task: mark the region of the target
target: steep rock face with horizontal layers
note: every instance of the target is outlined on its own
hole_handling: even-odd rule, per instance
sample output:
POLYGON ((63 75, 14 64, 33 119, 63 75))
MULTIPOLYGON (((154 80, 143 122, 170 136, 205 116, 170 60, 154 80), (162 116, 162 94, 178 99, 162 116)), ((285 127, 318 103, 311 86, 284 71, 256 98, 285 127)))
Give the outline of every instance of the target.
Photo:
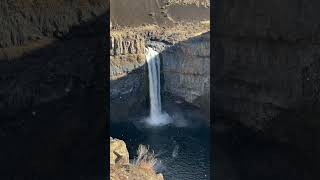
POLYGON ((213 83, 214 105, 217 117, 222 116, 224 120, 239 121, 247 126, 273 136, 279 140, 296 144, 313 159, 316 159, 317 153, 320 148, 314 139, 320 138, 319 130, 320 126, 319 120, 319 102, 320 98, 319 83, 320 76, 319 59, 320 52, 319 39, 319 25, 318 10, 320 3, 315 1, 278 1, 274 0, 268 1, 248 1, 242 2, 228 0, 230 1, 217 1, 214 8, 215 18, 214 41, 212 54, 214 67, 213 72, 215 78, 213 83))
POLYGON ((139 68, 141 66, 145 63, 145 39, 142 37, 138 35, 132 33, 126 32, 118 32, 116 33, 111 33, 111 37, 110 42, 111 45, 110 50, 111 59, 110 60, 110 75, 111 79, 116 79, 121 76, 123 76, 128 73, 135 69, 139 68))
POLYGON ((147 86, 146 81, 146 74, 145 47, 145 39, 140 35, 124 31, 118 31, 111 34, 110 45, 111 43, 110 54, 110 98, 112 105, 110 108, 112 115, 116 115, 118 118, 123 116, 126 117, 130 111, 134 111, 135 109, 139 109, 141 104, 143 104, 146 98, 146 90, 147 86), (127 106, 123 106, 124 103, 127 106))
POLYGON ((161 53, 162 61, 162 69, 164 85, 163 90, 177 97, 183 98, 186 101, 201 107, 203 109, 208 113, 210 108, 210 66, 210 36, 209 32, 203 34, 178 43, 171 47, 161 53))

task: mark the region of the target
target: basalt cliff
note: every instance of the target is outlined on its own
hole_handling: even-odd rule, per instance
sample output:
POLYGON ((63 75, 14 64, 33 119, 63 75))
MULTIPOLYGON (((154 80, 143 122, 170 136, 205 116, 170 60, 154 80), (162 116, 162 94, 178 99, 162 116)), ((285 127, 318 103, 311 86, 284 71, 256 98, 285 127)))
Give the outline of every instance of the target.
POLYGON ((142 10, 135 12, 130 16, 130 20, 123 21, 123 17, 128 7, 121 3, 115 1, 111 1, 111 30, 110 69, 111 113, 117 116, 126 116, 130 112, 138 111, 142 107, 148 107, 148 78, 145 54, 145 48, 148 46, 153 48, 160 53, 161 65, 161 90, 163 98, 169 97, 173 99, 181 100, 192 104, 201 108, 209 116, 209 111, 210 105, 209 101, 210 51, 210 23, 209 19, 210 5, 209 1, 143 1, 139 2, 142 10), (185 15, 188 9, 190 13, 198 14, 195 16, 185 15), (115 9, 125 9, 120 12, 115 9), (121 107, 121 112, 117 110, 121 107))

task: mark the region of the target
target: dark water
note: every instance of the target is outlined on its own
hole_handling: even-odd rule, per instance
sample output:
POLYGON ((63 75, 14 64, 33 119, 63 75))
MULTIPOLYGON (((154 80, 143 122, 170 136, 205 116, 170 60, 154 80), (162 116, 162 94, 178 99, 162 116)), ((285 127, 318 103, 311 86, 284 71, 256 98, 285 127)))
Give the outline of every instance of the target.
POLYGON ((160 127, 147 127, 143 121, 148 114, 146 111, 124 119, 115 121, 116 118, 112 118, 111 126, 111 137, 125 140, 130 155, 130 159, 133 159, 139 144, 149 145, 150 149, 154 151, 161 162, 156 165, 156 171, 163 173, 165 180, 205 180, 210 179, 210 130, 204 122, 205 120, 196 109, 183 107, 174 104, 168 105, 167 103, 167 111, 173 119, 174 123, 160 127))

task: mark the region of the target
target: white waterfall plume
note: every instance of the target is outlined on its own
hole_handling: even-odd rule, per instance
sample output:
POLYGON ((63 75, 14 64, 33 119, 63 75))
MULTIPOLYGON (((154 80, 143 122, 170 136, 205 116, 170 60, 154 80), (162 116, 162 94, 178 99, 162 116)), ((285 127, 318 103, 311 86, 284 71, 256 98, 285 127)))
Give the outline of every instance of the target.
POLYGON ((146 58, 148 66, 149 86, 150 106, 150 115, 148 119, 147 118, 147 123, 154 126, 164 125, 170 123, 170 118, 168 114, 161 111, 161 96, 160 89, 161 91, 160 82, 160 60, 159 53, 151 48, 152 47, 148 47, 147 49, 146 47, 146 58))

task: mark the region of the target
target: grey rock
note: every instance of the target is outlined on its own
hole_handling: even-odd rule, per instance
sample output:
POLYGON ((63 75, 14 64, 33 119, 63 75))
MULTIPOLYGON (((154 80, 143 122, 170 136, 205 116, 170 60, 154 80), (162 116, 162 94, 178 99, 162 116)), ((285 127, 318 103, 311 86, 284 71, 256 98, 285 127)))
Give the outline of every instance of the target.
POLYGON ((210 35, 209 32, 199 36, 191 38, 190 39, 176 44, 167 49, 161 53, 162 61, 162 71, 164 79, 164 86, 163 90, 174 95, 175 96, 183 98, 186 101, 194 104, 208 110, 209 107, 210 91, 210 35), (206 99, 206 102, 197 101, 202 98, 206 99))

